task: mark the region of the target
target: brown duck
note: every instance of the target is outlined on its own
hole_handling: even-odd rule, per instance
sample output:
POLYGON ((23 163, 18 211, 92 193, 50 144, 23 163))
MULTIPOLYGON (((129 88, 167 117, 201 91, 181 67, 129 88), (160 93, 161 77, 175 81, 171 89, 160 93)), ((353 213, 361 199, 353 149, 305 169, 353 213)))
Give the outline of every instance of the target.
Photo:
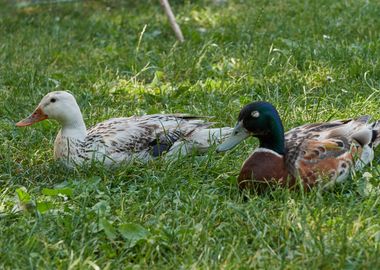
POLYGON ((373 160, 374 154, 373 150, 380 142, 380 121, 369 123, 369 116, 362 116, 356 119, 340 120, 322 123, 308 124, 292 129, 285 134, 279 114, 273 105, 267 102, 254 102, 245 106, 240 112, 237 124, 229 138, 217 148, 218 152, 226 151, 234 147, 249 136, 259 138, 259 146, 243 164, 238 179, 238 184, 241 189, 253 189, 260 192, 271 186, 279 185, 285 187, 294 187, 299 179, 304 189, 308 189, 321 183, 323 187, 346 180, 352 171, 359 171, 367 164, 373 160))

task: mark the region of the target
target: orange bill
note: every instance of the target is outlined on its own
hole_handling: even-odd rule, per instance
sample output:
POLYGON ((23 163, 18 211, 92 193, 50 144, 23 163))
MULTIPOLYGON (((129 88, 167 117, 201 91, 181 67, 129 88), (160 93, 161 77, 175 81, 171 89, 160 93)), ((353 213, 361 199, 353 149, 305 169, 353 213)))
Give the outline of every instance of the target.
POLYGON ((38 107, 34 112, 33 114, 32 114, 28 117, 16 123, 16 126, 21 127, 33 125, 33 124, 46 119, 49 117, 45 114, 44 113, 40 107, 38 107))

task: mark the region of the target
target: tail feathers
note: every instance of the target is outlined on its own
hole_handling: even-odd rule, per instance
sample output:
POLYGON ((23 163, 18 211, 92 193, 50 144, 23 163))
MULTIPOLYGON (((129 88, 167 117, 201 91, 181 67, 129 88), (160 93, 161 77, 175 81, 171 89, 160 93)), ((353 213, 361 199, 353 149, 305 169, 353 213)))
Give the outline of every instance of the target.
POLYGON ((380 120, 375 122, 371 125, 372 133, 372 137, 371 144, 373 148, 377 147, 380 143, 380 120))
POLYGON ((194 147, 200 151, 205 152, 210 146, 214 144, 218 144, 222 142, 232 133, 233 129, 233 128, 228 127, 224 127, 222 128, 218 128, 200 129, 195 131, 190 138, 190 141, 194 143, 194 147))
POLYGON ((364 115, 362 116, 361 116, 355 119, 355 121, 363 123, 368 123, 371 118, 371 116, 369 115, 364 115))
POLYGON ((202 119, 210 119, 214 117, 212 116, 204 116, 194 115, 186 114, 177 113, 173 114, 169 114, 169 116, 173 116, 177 118, 180 118, 185 120, 202 119))
POLYGON ((204 153, 208 150, 211 145, 220 143, 228 137, 232 132, 234 128, 226 127, 221 128, 217 128, 205 129, 203 128, 197 129, 185 140, 179 140, 174 143, 170 148, 165 157, 169 159, 187 155, 195 150, 198 153, 204 153))

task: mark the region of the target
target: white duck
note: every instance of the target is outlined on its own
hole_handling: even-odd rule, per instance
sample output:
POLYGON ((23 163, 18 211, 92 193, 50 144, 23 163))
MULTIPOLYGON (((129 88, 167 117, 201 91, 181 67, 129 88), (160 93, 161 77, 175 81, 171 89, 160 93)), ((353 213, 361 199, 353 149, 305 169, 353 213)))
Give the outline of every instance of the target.
POLYGON ((55 119, 62 127, 55 140, 54 147, 54 159, 62 160, 69 168, 89 160, 96 160, 108 165, 116 164, 136 158, 145 161, 157 156, 165 154, 170 156, 185 155, 194 149, 203 153, 214 143, 219 142, 231 133, 232 129, 228 127, 208 129, 213 124, 195 117, 184 115, 173 115, 159 114, 140 116, 133 116, 126 118, 115 118, 104 121, 87 130, 79 107, 73 95, 65 91, 55 91, 44 96, 33 114, 17 123, 16 126, 21 127, 28 126, 46 119, 55 119))

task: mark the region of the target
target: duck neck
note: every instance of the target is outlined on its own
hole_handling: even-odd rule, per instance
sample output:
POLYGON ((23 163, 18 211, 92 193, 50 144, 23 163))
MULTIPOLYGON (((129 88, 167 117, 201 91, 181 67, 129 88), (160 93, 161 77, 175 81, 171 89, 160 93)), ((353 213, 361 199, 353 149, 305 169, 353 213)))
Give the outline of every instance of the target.
POLYGON ((260 146, 262 148, 270 149, 271 150, 276 152, 281 155, 285 155, 285 141, 284 130, 281 121, 276 119, 272 119, 269 130, 263 135, 257 136, 259 140, 260 146))
POLYGON ((87 132, 85 124, 81 113, 79 109, 78 108, 78 112, 74 114, 74 118, 73 116, 68 119, 66 119, 63 121, 61 121, 62 128, 61 131, 61 136, 66 137, 73 138, 82 141, 84 141, 87 134, 87 132))

